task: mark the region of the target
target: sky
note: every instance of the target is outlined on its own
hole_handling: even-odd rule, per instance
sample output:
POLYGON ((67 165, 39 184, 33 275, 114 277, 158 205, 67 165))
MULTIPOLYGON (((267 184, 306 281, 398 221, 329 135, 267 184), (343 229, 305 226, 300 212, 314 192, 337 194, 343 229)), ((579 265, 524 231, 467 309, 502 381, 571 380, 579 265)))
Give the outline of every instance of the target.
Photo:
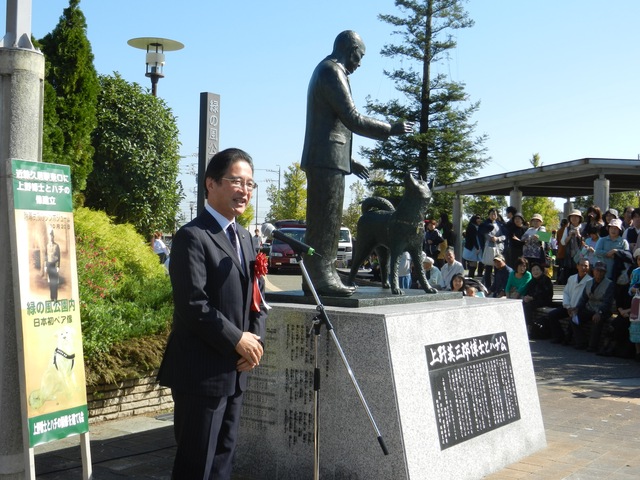
MULTIPOLYGON (((300 158, 303 144, 308 79, 318 62, 331 52, 336 35, 346 29, 358 31, 368 49, 360 67, 350 78, 354 101, 363 114, 367 96, 382 101, 401 97, 384 73, 408 63, 379 55, 384 45, 402 41, 389 25, 378 20, 378 14, 404 15, 392 0, 325 0, 318 2, 294 0, 246 1, 190 0, 178 3, 167 0, 83 0, 79 6, 87 18, 87 32, 99 74, 120 73, 124 79, 150 88, 150 80, 145 77, 145 52, 128 46, 127 40, 139 37, 162 37, 183 42, 185 49, 166 53, 165 78, 159 80, 158 93, 177 116, 182 156, 180 177, 188 197, 181 205, 187 219, 195 178, 187 173, 195 167, 198 144, 199 93, 210 92, 221 95, 220 148, 237 147, 248 151, 255 161, 254 179, 262 186, 252 200, 261 224, 269 208, 265 193, 269 183, 284 182, 284 172, 300 158)), ((473 118, 477 135, 487 134, 486 149, 490 159, 478 177, 529 168, 533 153, 538 153, 544 166, 582 158, 640 159, 639 96, 640 74, 640 1, 620 0, 606 4, 600 0, 469 0, 464 7, 476 24, 471 28, 453 31, 458 47, 433 69, 463 83, 471 101, 481 103, 473 118)), ((32 0, 32 33, 40 39, 54 28, 69 0, 32 0)), ((374 141, 354 136, 354 158, 368 163, 358 155, 359 146, 374 146, 374 141)), ((344 202, 350 203, 349 189, 344 202)), ((4 8, 0 20, 5 25, 4 8)), ((350 175, 348 185, 357 179, 350 175)))

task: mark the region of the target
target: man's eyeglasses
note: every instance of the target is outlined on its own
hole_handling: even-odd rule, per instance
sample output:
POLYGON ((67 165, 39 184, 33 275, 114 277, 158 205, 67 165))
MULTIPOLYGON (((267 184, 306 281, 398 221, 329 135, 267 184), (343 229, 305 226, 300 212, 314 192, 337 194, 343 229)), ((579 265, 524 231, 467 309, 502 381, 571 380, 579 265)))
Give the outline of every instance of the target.
POLYGON ((252 180, 246 180, 246 181, 239 177, 221 177, 225 180, 229 181, 232 186, 236 188, 246 188, 250 192, 257 188, 259 186, 252 180))

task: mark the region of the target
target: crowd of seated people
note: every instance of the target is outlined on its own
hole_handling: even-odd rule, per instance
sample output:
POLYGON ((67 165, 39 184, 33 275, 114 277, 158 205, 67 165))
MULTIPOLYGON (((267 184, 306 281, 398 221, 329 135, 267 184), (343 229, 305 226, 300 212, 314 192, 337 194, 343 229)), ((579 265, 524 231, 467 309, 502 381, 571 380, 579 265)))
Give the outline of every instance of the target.
MULTIPOLYGON (((422 265, 430 285, 441 291, 461 292, 465 296, 518 299, 522 301, 525 322, 530 335, 535 338, 548 338, 553 343, 572 346, 606 356, 611 355, 640 358, 640 323, 636 324, 638 340, 630 341, 630 326, 640 315, 632 309, 632 298, 637 294, 640 305, 640 208, 625 208, 621 219, 616 209, 608 209, 604 213, 594 204, 583 213, 577 209, 571 211, 556 230, 547 233, 542 215, 536 213, 527 219, 512 206, 506 210, 506 222, 496 208, 491 208, 485 217, 476 214, 471 217, 464 233, 462 263, 456 259, 448 219, 425 220, 422 265), (551 267, 555 284, 564 286, 561 301, 553 301, 554 294, 551 267)), ((413 265, 411 277, 405 274, 404 288, 423 288, 413 265)))
POLYGON ((503 220, 496 209, 490 209, 484 222, 474 215, 466 230, 463 257, 469 267, 469 276, 480 275, 489 297, 522 299, 525 319, 530 335, 533 331, 551 341, 594 352, 600 355, 634 356, 640 362, 640 343, 631 343, 629 339, 630 317, 639 317, 631 310, 632 299, 640 287, 640 208, 625 207, 621 219, 616 209, 609 209, 602 213, 600 207, 593 205, 584 214, 579 210, 573 210, 561 223, 560 228, 551 235, 545 231, 543 216, 534 213, 527 222, 521 214, 511 207, 506 211, 507 221, 503 220), (553 305, 553 284, 546 271, 547 267, 556 267, 556 285, 564 285, 562 305, 553 305))

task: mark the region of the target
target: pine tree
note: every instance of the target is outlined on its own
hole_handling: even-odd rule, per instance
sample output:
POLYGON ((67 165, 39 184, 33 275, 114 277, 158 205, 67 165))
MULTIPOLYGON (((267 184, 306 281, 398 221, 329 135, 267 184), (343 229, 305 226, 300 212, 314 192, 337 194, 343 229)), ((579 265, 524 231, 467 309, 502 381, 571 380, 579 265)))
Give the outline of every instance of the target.
MULTIPOLYGON (((362 154, 370 160, 373 168, 386 171, 391 183, 400 184, 406 171, 410 171, 424 179, 435 178, 435 184, 445 185, 475 175, 488 159, 483 157, 486 150, 483 145, 487 135, 474 136, 476 124, 471 122, 471 117, 479 109, 479 102, 471 103, 462 83, 450 81, 445 74, 432 75, 431 66, 445 57, 450 49, 456 48, 456 42, 448 30, 472 27, 474 23, 461 6, 464 0, 426 0, 422 1, 396 0, 395 5, 405 12, 407 16, 379 15, 380 20, 399 28, 394 33, 401 36, 404 43, 386 45, 380 54, 387 57, 398 57, 409 61, 407 66, 390 72, 384 71, 385 75, 394 81, 397 90, 407 98, 407 104, 395 99, 385 104, 368 100, 367 111, 389 118, 400 118, 417 123, 417 133, 380 142, 373 148, 362 148, 362 154), (413 65, 419 67, 419 71, 414 70, 413 65)), ((451 213, 451 194, 435 195, 430 209, 434 213, 451 213)))
POLYGON ((94 151, 91 142, 91 135, 96 125, 96 107, 99 88, 97 74, 93 63, 94 57, 86 33, 87 26, 85 17, 79 6, 80 0, 70 0, 54 30, 38 42, 46 59, 43 140, 43 161, 69 165, 71 169, 73 191, 76 199, 85 190, 87 177, 91 173, 93 166, 92 160, 94 151))

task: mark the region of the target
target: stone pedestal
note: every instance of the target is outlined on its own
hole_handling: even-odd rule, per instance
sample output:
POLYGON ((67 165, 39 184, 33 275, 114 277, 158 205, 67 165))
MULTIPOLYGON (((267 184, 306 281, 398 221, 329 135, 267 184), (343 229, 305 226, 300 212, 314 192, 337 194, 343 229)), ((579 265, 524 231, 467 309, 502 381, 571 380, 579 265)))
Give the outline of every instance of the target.
MULTIPOLYGON (((390 454, 384 456, 373 428, 329 333, 323 328, 318 338, 320 374, 319 404, 320 472, 321 479, 476 479, 496 471, 546 446, 546 442, 522 309, 519 301, 459 297, 442 300, 432 297, 430 302, 356 308, 326 307, 335 332, 390 454)), ((316 310, 313 305, 275 304, 268 321, 265 356, 246 393, 235 473, 241 479, 313 479, 314 466, 314 335, 308 336, 316 310)))

